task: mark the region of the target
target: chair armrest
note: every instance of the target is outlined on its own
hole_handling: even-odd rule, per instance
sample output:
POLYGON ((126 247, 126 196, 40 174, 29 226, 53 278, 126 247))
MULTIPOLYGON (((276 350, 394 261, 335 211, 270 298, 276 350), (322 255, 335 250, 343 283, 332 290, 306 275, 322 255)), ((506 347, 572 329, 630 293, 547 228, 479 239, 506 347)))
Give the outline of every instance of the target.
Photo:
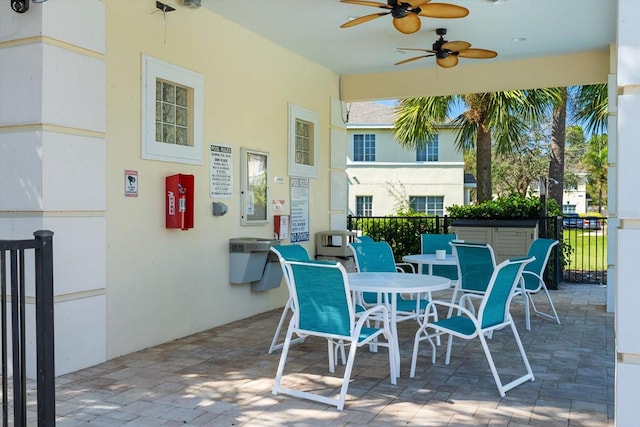
POLYGON ((414 265, 410 263, 396 263, 396 270, 399 272, 403 272, 403 273, 407 272, 401 267, 409 267, 409 270, 413 273, 415 274, 416 273, 414 265))
POLYGON ((384 324, 386 328, 388 328, 389 316, 387 307, 381 304, 369 308, 365 311, 360 313, 360 316, 356 324, 356 330, 360 331, 367 319, 378 312, 382 312, 382 319, 384 324))
POLYGON ((458 315, 463 314, 467 315, 477 326, 477 320, 474 314, 469 310, 459 304, 449 302, 440 300, 436 300, 429 302, 424 311, 428 313, 432 305, 437 306, 441 306, 453 308, 458 310, 458 315))

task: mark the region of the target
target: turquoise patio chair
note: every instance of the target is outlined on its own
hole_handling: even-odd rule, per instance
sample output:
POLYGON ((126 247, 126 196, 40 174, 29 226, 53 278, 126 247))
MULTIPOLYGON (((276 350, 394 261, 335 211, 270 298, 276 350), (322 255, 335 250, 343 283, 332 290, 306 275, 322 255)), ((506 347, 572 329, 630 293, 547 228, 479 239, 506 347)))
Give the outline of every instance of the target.
MULTIPOLYGON (((436 250, 445 250, 447 254, 454 254, 450 242, 456 240, 457 240, 457 235, 455 234, 421 234, 421 254, 435 254, 436 250)), ((456 265, 432 265, 432 271, 433 275, 444 276, 454 281, 458 281, 458 273, 456 265)), ((422 274, 426 274, 424 270, 422 274)))
POLYGON ((529 249, 527 257, 535 256, 535 261, 526 265, 522 275, 524 281, 525 301, 526 330, 530 330, 530 317, 529 302, 535 313, 535 314, 555 321, 560 325, 560 320, 557 313, 543 278, 544 274, 551 252, 555 246, 559 244, 558 240, 540 238, 533 241, 529 249), (536 307, 533 296, 542 290, 545 294, 550 307, 549 311, 553 314, 542 312, 536 307))
MULTIPOLYGON (((298 397, 336 406, 339 411, 343 410, 357 348, 375 342, 379 346, 387 347, 389 351, 389 364, 391 384, 396 384, 395 359, 396 350, 389 326, 387 308, 383 305, 377 305, 368 309, 356 318, 346 271, 340 263, 328 264, 290 261, 283 261, 290 280, 295 309, 287 331, 274 383, 273 394, 283 393, 298 397), (293 334, 303 337, 315 336, 327 339, 329 346, 328 352, 330 372, 335 372, 334 353, 331 346, 343 344, 350 346, 339 395, 337 399, 304 391, 283 387, 281 383, 293 334), (371 316, 382 320, 382 328, 367 328, 366 323, 371 316), (380 336, 384 336, 385 341, 379 340, 380 336)), ((334 388, 327 383, 326 387, 334 388)))
MULTIPOLYGON (((354 242, 349 244, 353 251, 357 272, 405 272, 402 266, 408 265, 413 272, 415 272, 413 265, 408 263, 396 263, 392 248, 386 241, 379 241, 371 243, 364 243, 354 242)), ((419 318, 427 305, 428 301, 417 296, 415 299, 406 299, 399 295, 397 296, 397 310, 398 316, 397 321, 419 318)), ((372 292, 362 292, 359 303, 365 306, 368 306, 379 303, 377 294, 372 292)), ((386 301, 390 301, 390 296, 386 296, 386 301)))
MULTIPOLYGON (((465 294, 469 293, 479 295, 483 295, 487 289, 491 277, 496 265, 494 252, 491 246, 486 243, 470 243, 456 242, 452 241, 450 244, 457 260, 458 280, 452 296, 451 303, 455 303, 460 292, 460 298, 465 294)), ((468 308, 473 310, 473 306, 468 308)), ((451 309, 448 314, 451 315, 451 309)))
POLYGON ((362 235, 364 236, 358 236, 357 239, 360 243, 372 243, 376 241, 371 237, 367 235, 362 235))
MULTIPOLYGON (((282 263, 284 261, 310 261, 309 255, 306 249, 302 246, 298 244, 291 244, 287 245, 283 245, 273 246, 269 249, 278 257, 283 271, 283 275, 289 292, 289 297, 285 305, 268 351, 268 355, 274 351, 282 348, 283 343, 278 343, 278 339, 282 328, 289 312, 293 312, 293 300, 291 296, 291 289, 290 280, 287 274, 288 273, 282 263)), ((303 342, 305 338, 297 338, 293 343, 303 342)))
POLYGON ((450 364, 453 336, 469 340, 478 336, 501 397, 509 390, 529 380, 534 381, 534 376, 514 322, 509 311, 510 304, 522 276, 522 272, 526 265, 534 261, 535 257, 510 259, 499 264, 493 271, 484 295, 476 294, 465 294, 461 299, 461 304, 456 304, 443 301, 434 301, 429 304, 434 307, 442 306, 457 310, 457 314, 442 320, 423 324, 416 333, 414 343, 410 376, 414 378, 419 347, 419 343, 424 340, 428 340, 432 348, 432 363, 435 364, 436 356, 436 346, 432 339, 445 334, 449 335, 447 346, 445 364, 450 364), (510 326, 527 373, 503 385, 490 352, 485 335, 490 335, 495 331, 510 326), (481 299, 477 315, 464 307, 464 299, 481 299), (428 333, 427 329, 432 329, 433 333, 428 333))

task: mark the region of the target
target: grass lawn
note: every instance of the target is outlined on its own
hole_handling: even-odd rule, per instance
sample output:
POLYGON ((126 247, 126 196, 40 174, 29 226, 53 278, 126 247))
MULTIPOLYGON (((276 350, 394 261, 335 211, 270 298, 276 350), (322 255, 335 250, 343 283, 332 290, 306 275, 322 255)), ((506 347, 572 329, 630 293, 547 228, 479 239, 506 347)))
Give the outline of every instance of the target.
POLYGON ((563 242, 568 245, 573 249, 569 258, 569 262, 564 269, 593 271, 596 270, 606 270, 607 266, 607 237, 606 230, 590 231, 579 229, 567 229, 563 230, 563 242))

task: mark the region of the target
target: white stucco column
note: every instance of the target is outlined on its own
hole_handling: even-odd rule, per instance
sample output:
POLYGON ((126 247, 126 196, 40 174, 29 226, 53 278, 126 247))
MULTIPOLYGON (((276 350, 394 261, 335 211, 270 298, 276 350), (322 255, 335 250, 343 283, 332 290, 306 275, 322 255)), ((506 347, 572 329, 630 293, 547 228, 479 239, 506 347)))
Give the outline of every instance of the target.
POLYGON ((638 385, 640 381, 640 335, 638 331, 638 301, 640 301, 640 286, 638 282, 638 265, 640 258, 638 247, 640 240, 640 200, 637 196, 637 170, 640 163, 640 70, 640 34, 636 28, 640 18, 640 3, 636 0, 618 0, 617 93, 617 152, 615 158, 617 174, 611 188, 616 192, 618 226, 616 243, 616 336, 617 340, 616 355, 616 412, 615 417, 617 426, 628 426, 637 425, 639 417, 637 405, 638 399, 638 385))
MULTIPOLYGON (((63 374, 104 361, 106 353, 105 308, 106 275, 105 258, 105 6, 100 0, 32 2, 27 13, 19 14, 12 11, 9 2, 1 2, 0 18, 0 239, 30 239, 36 229, 51 229, 54 233, 54 277, 56 374, 63 374)), ((35 377, 35 338, 29 336, 28 376, 35 377)), ((33 298, 28 298, 28 323, 34 322, 33 298)), ((34 289, 29 289, 28 294, 33 297, 34 289)))

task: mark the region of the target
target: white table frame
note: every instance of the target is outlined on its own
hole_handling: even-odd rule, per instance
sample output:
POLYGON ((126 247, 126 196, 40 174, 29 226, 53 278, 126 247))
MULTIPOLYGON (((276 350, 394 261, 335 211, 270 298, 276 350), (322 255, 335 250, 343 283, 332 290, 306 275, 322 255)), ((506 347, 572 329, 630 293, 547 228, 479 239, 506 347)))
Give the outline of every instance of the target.
POLYGON ((451 287, 452 281, 448 278, 439 276, 407 273, 379 272, 364 272, 360 273, 349 273, 348 275, 350 290, 357 292, 372 292, 384 295, 391 294, 390 309, 390 323, 392 335, 395 341, 396 361, 396 370, 398 377, 400 374, 400 364, 399 343, 397 327, 397 295, 402 293, 413 294, 427 293, 431 299, 431 292, 435 291, 446 290, 451 287))

